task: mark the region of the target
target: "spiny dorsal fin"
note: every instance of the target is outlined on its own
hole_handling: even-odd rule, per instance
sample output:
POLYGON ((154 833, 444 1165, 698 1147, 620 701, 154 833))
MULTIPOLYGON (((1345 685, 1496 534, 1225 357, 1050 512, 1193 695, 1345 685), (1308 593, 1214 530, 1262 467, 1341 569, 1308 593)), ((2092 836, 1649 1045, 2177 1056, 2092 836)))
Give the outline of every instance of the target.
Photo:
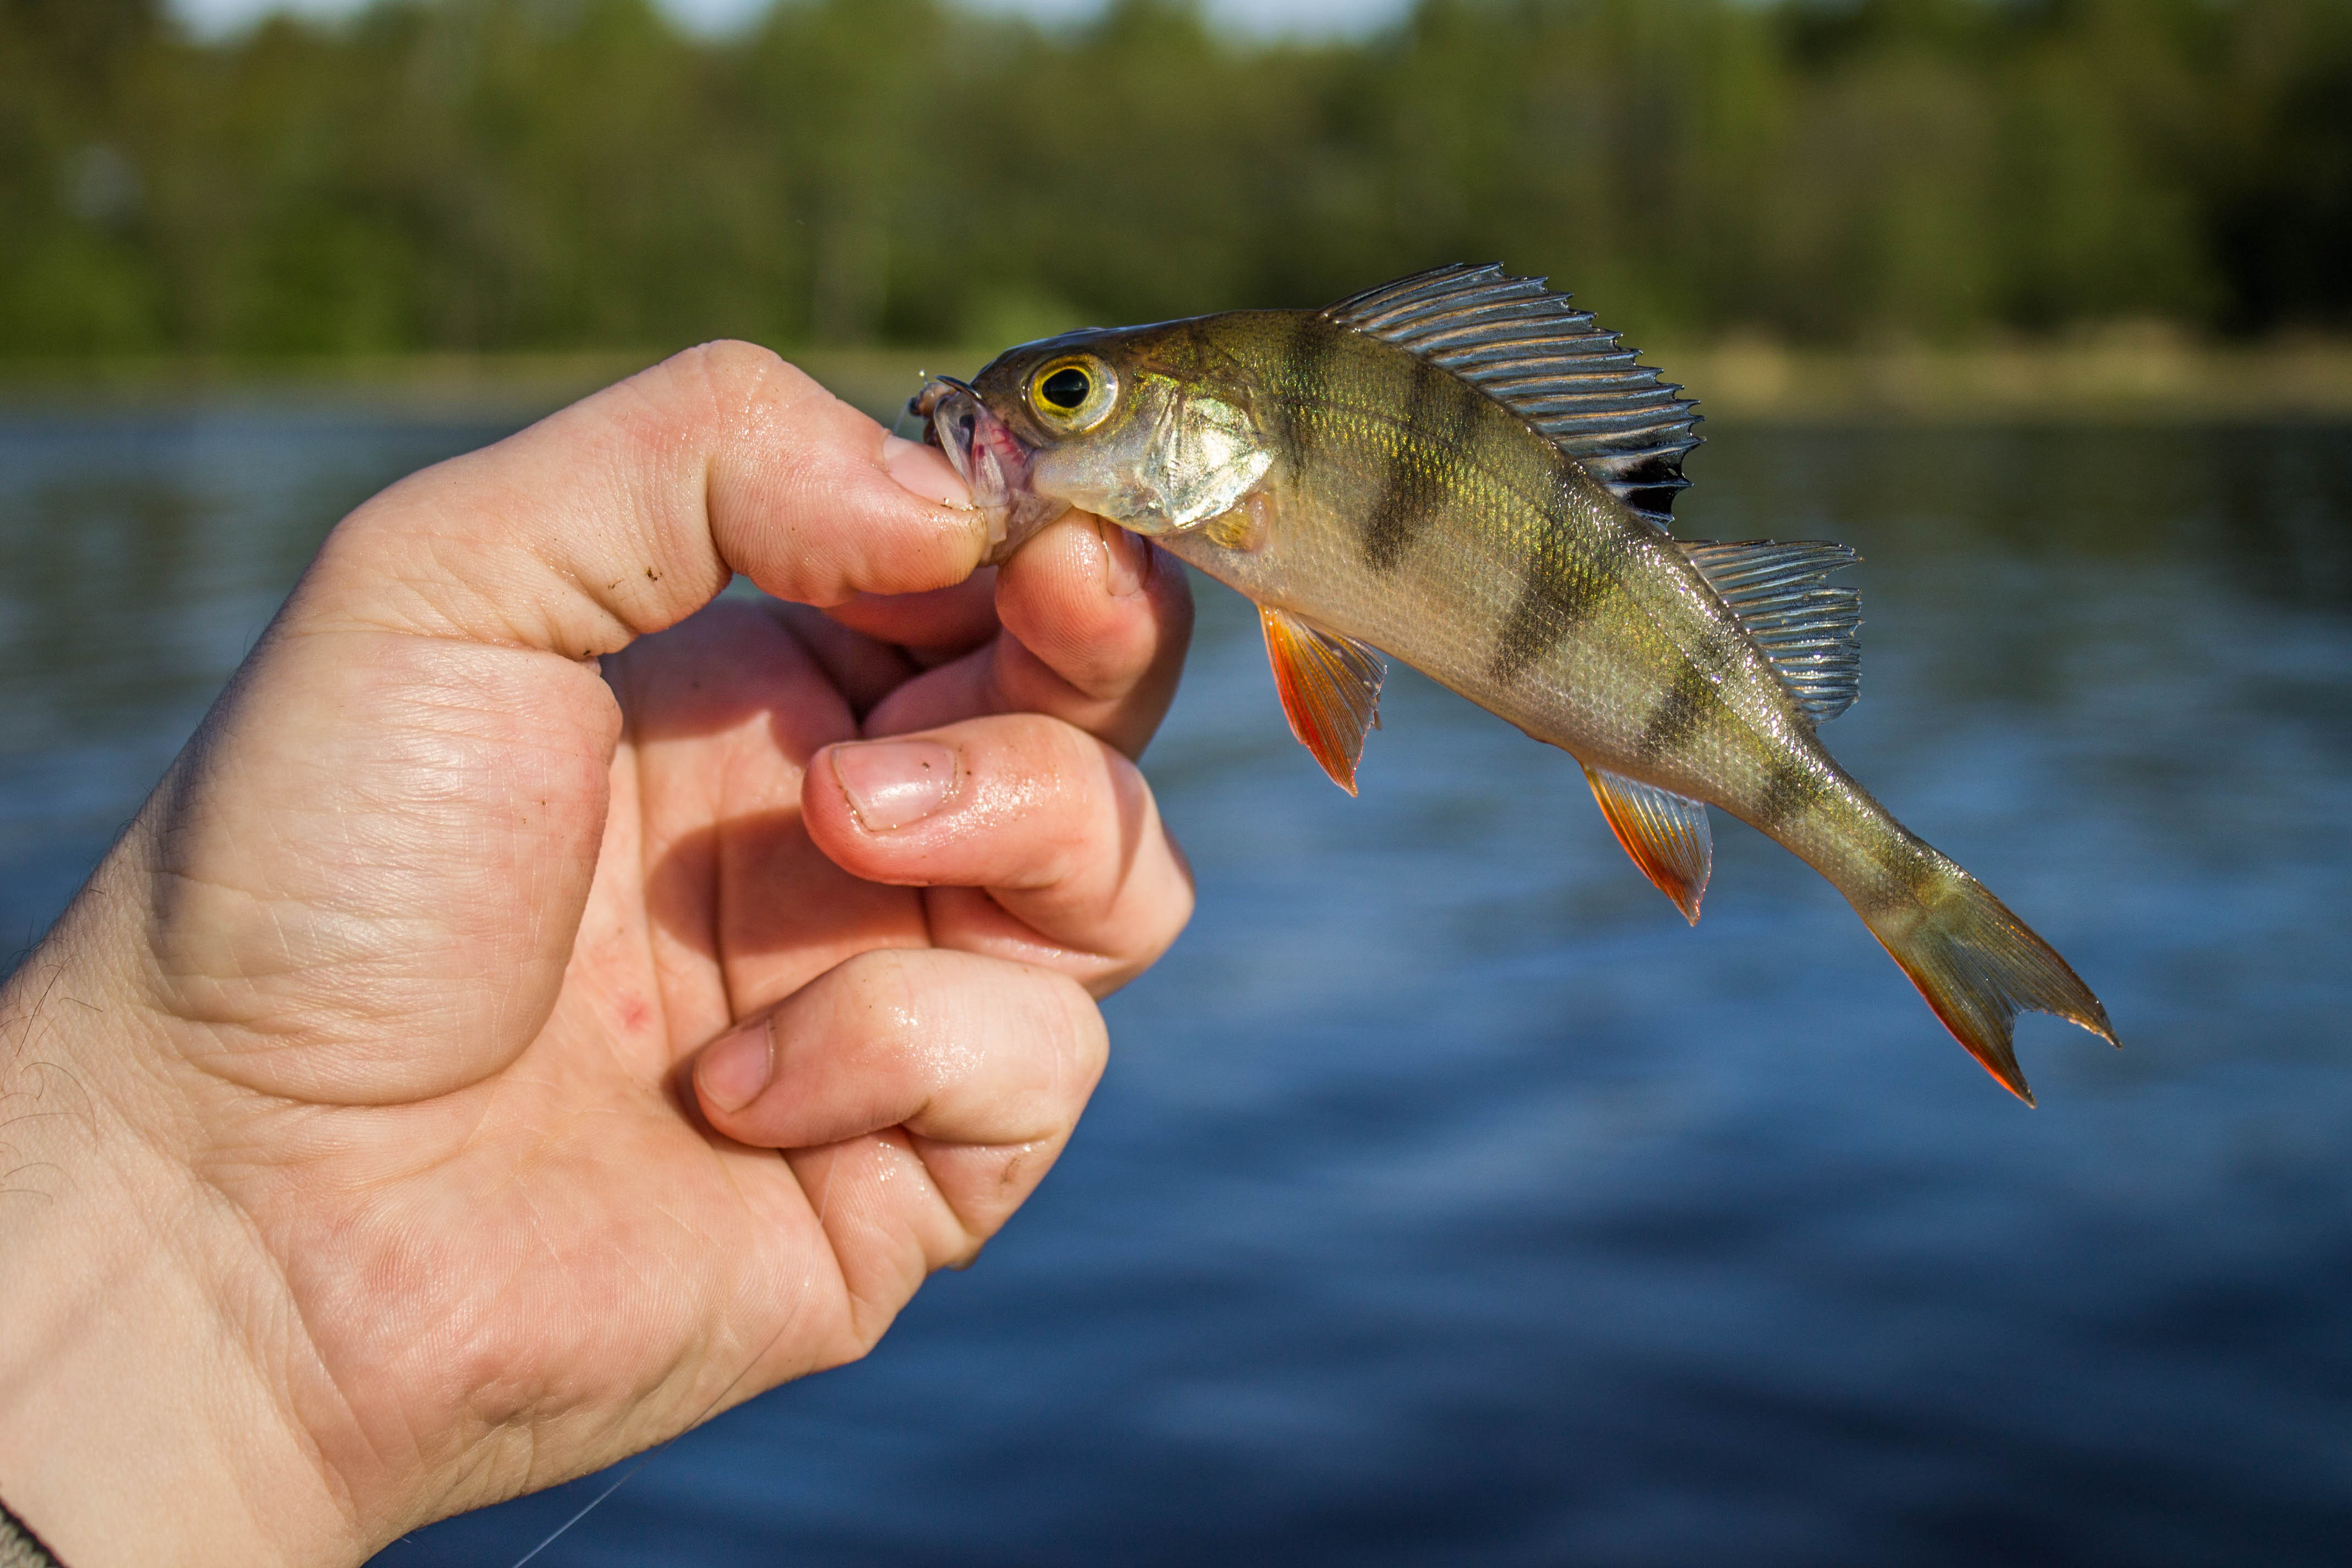
POLYGON ((1322 629, 1285 611, 1261 605, 1262 626, 1280 700, 1297 739, 1311 752, 1333 781, 1353 796, 1357 794, 1355 773, 1368 730, 1379 727, 1378 699, 1386 668, 1370 648, 1351 639, 1322 629))
POLYGON ((1711 872, 1711 829, 1704 804, 1623 776, 1586 766, 1586 777, 1612 832, 1643 874, 1675 903, 1693 926, 1698 922, 1701 900, 1711 872))
POLYGON ((1808 721, 1818 726, 1845 710, 1858 698, 1860 602, 1857 589, 1824 584, 1824 575, 1861 561, 1853 548, 1831 542, 1676 542, 1679 548, 1766 653, 1808 721))
POLYGON ((1545 289, 1542 278, 1510 278, 1499 266, 1456 263, 1396 280, 1332 304, 1321 316, 1407 349, 1481 388, 1559 446, 1639 515, 1663 530, 1668 526, 1674 494, 1689 484, 1680 472, 1684 455, 1696 445, 1695 405, 1620 343, 1619 335, 1598 327, 1591 312, 1572 308, 1568 296, 1545 289))

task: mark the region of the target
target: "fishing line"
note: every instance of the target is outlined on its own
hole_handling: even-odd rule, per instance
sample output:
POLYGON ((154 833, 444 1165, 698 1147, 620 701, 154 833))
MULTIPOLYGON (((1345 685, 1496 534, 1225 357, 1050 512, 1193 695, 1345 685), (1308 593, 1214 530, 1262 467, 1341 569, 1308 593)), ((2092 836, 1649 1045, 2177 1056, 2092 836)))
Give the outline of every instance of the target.
MULTIPOLYGON (((740 1371, 677 1434, 643 1452, 622 1474, 510 1566, 522 1568, 609 1498, 656 1456, 690 1431, 700 1426, 786 1333, 798 1316, 814 1279, 815 1258, 812 1253, 792 1305, 782 1324, 740 1371)), ((816 1206, 817 1238, 824 1244, 835 1162, 828 1162, 816 1206)))
POLYGON ((612 1482, 589 1503, 582 1508, 513 1564, 511 1568, 521 1568, 542 1552, 624 1484, 654 1455, 668 1445, 665 1442, 643 1455, 620 1477, 612 1482))

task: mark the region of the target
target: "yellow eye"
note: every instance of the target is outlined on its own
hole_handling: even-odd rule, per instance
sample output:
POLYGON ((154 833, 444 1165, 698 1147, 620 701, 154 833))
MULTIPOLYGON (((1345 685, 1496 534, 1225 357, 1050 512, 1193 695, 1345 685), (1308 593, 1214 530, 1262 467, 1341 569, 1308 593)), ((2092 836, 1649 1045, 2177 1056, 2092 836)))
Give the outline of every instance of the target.
POLYGON ((1039 386, 1040 396, 1048 405, 1060 411, 1073 411, 1083 405, 1093 386, 1092 379, 1081 367, 1065 366, 1041 380, 1039 386))
POLYGON ((1030 384, 1031 403, 1040 416, 1049 423, 1073 431, 1089 428, 1107 414, 1116 395, 1116 384, 1107 366, 1089 356, 1052 361, 1034 374, 1030 384))

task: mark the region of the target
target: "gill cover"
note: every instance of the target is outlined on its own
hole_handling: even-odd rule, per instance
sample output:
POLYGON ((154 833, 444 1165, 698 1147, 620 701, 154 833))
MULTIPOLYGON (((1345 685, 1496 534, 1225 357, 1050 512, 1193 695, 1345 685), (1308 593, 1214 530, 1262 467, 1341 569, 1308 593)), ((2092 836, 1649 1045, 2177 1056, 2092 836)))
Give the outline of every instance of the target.
POLYGON ((1244 410, 1204 393, 1185 391, 1164 376, 1129 376, 1116 394, 1116 402, 1083 431, 1056 441, 1052 418, 1039 413, 1035 401, 1052 377, 1032 378, 1032 409, 1049 437, 1032 459, 1031 481, 1039 492, 1110 520, 1141 535, 1165 534, 1196 528, 1234 509, 1264 478, 1274 458, 1244 410))

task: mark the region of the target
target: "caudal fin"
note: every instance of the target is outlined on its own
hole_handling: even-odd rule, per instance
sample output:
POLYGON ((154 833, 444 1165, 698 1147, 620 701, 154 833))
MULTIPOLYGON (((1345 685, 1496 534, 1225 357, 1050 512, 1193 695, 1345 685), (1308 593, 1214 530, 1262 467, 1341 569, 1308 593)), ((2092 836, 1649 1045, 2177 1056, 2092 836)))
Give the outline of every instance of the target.
POLYGON ((2035 1103, 2012 1047, 2012 1020, 2019 1011, 2039 1011, 2063 1018, 2118 1045, 2103 1005, 2059 954, 1968 873, 1946 861, 1948 870, 1923 898, 1874 919, 1865 912, 1866 922, 1955 1037, 1993 1077, 2029 1105, 2035 1103))

